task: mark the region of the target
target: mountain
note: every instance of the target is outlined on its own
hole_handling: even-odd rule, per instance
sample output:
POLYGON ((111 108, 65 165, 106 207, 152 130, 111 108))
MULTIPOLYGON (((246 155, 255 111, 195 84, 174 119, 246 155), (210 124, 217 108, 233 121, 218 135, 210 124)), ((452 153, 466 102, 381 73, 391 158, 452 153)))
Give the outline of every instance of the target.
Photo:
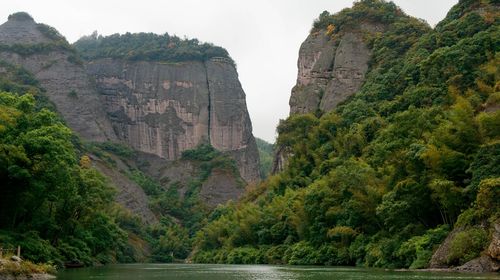
MULTIPOLYGON (((119 261, 171 260, 171 251, 176 258, 186 258, 189 241, 211 210, 219 204, 240 198, 246 184, 259 182, 259 156, 243 92, 234 63, 225 49, 195 40, 180 39, 174 36, 139 33, 104 37, 95 35, 82 38, 73 46, 52 27, 38 23, 28 14, 21 12, 10 15, 8 21, 0 26, 0 56, 3 90, 14 93, 35 95, 38 109, 43 108, 55 111, 72 131, 74 140, 70 145, 90 168, 105 176, 108 183, 117 189, 116 200, 122 207, 108 214, 128 235, 128 244, 124 248, 130 253, 120 255, 119 261), (167 234, 181 236, 184 241, 168 245, 159 241, 167 234)), ((30 253, 34 260, 45 260, 37 252, 30 253)), ((71 255, 58 251, 58 257, 72 259, 71 255)), ((31 195, 32 189, 28 187, 22 195, 31 195)), ((90 256, 86 255, 85 263, 91 263, 90 256)), ((12 172, 6 169, 5 177, 12 172)), ((46 236, 39 232, 42 239, 46 236)))
POLYGON ((445 267, 469 271, 499 271, 498 244, 500 217, 499 82, 499 1, 461 0, 434 29, 421 20, 406 15, 393 3, 380 0, 362 0, 336 14, 323 12, 314 23, 311 32, 299 50, 297 82, 290 97, 290 117, 280 122, 272 176, 246 193, 239 204, 230 204, 219 210, 219 216, 202 229, 196 242, 194 260, 199 262, 352 265, 392 268, 412 268, 445 267))
POLYGON ((218 150, 229 153, 236 161, 242 178, 248 182, 256 182, 259 178, 257 147, 252 132, 252 127, 246 106, 245 95, 239 82, 234 62, 229 57, 226 51, 218 47, 207 45, 201 45, 196 41, 183 41, 174 36, 141 33, 137 34, 113 35, 107 37, 84 37, 75 43, 75 47, 86 59, 85 65, 88 74, 95 79, 98 91, 104 97, 105 107, 117 137, 136 150, 155 155, 168 160, 180 159, 182 151, 194 148, 205 141, 218 150), (112 53, 117 49, 122 53, 112 53), (142 49, 136 47, 137 41, 142 49))

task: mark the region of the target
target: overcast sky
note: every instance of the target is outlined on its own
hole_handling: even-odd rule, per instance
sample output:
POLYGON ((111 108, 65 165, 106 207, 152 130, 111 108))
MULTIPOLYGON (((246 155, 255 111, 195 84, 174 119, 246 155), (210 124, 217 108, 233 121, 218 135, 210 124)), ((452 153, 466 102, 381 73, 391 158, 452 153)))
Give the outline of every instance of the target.
MULTIPOLYGON (((240 80, 246 93, 248 107, 252 121, 254 135, 271 142, 275 140, 275 129, 279 120, 287 117, 289 113, 288 102, 291 90, 296 81, 298 52, 300 45, 306 38, 314 20, 324 10, 334 13, 352 5, 354 0, 175 0, 154 1, 150 0, 135 1, 121 0, 91 0, 79 1, 57 0, 2 0, 0 15, 0 22, 6 21, 9 14, 20 11, 25 11, 32 15, 37 22, 45 23, 54 27, 72 43, 82 36, 90 34, 95 30, 104 35, 129 32, 147 32, 176 34, 181 37, 197 38, 202 41, 214 43, 227 49, 237 64, 240 80)), ((407 14, 424 19, 433 26, 442 19, 457 0, 394 0, 407 14)))

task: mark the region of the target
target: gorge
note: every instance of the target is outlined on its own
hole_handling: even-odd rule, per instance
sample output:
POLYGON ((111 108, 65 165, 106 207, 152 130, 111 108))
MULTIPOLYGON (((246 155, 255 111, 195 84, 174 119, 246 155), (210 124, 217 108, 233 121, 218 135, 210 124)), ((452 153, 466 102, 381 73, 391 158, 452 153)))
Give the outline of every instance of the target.
POLYGON ((224 48, 167 34, 131 33, 102 36, 95 33, 81 38, 72 45, 52 27, 35 22, 28 13, 13 13, 0 29, 0 179, 6 186, 0 190, 0 244, 23 245, 26 257, 37 262, 53 262, 60 266, 72 259, 87 265, 115 263, 188 261, 194 263, 357 266, 393 269, 449 269, 472 272, 498 272, 500 268, 500 163, 499 30, 500 6, 497 0, 460 0, 435 27, 407 14, 392 2, 381 0, 361 0, 337 13, 321 12, 298 51, 297 79, 289 98, 290 115, 277 126, 278 137, 274 146, 256 140, 235 63, 224 48))

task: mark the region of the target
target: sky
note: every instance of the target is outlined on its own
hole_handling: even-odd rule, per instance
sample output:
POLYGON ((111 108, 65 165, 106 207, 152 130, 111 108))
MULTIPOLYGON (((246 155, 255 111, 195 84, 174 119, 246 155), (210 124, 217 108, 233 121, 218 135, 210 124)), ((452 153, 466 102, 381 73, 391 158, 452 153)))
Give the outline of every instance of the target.
MULTIPOLYGON (((276 137, 276 127, 280 119, 285 119, 289 113, 288 103, 291 91, 296 81, 298 52, 301 44, 307 36, 314 20, 324 10, 334 13, 352 5, 353 0, 173 0, 143 0, 139 1, 117 0, 91 0, 79 1, 57 0, 2 0, 2 8, 0 12, 0 22, 6 21, 9 14, 20 11, 28 12, 38 22, 53 26, 72 43, 82 36, 91 34, 94 30, 103 35, 130 32, 151 32, 160 34, 167 33, 181 37, 196 38, 204 42, 209 42, 226 48, 231 56, 236 62, 240 81, 246 94, 247 105, 252 121, 254 135, 269 142, 274 142, 276 137)), ((426 20, 432 27, 444 18, 448 10, 459 0, 394 0, 407 14, 426 20)))

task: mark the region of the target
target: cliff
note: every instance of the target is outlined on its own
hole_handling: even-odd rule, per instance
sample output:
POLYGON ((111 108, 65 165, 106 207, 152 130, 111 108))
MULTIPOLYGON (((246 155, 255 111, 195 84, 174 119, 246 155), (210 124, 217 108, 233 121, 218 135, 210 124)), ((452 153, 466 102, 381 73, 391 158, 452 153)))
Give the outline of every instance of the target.
POLYGON ((129 61, 122 59, 98 59, 89 61, 86 65, 87 72, 95 79, 98 90, 104 98, 104 106, 112 124, 113 129, 119 139, 139 151, 156 155, 167 160, 176 160, 180 158, 182 151, 194 148, 204 142, 210 143, 214 148, 230 154, 237 162, 241 176, 248 182, 254 182, 259 179, 258 162, 258 155, 250 119, 246 108, 245 95, 238 80, 236 70, 232 64, 224 60, 194 61, 175 63, 167 63, 147 61, 129 61))
POLYGON ((333 110, 341 103, 346 100, 360 89, 365 79, 372 53, 368 45, 367 37, 377 33, 383 33, 386 28, 385 24, 373 22, 365 22, 350 26, 337 33, 330 32, 323 30, 313 30, 302 44, 299 51, 297 83, 292 90, 290 101, 290 114, 314 113, 318 111, 327 112, 333 110))
MULTIPOLYGON (((405 15, 394 3, 381 0, 356 1, 354 6, 331 16, 327 11, 321 14, 299 52, 297 85, 293 88, 290 100, 290 116, 279 123, 273 178, 261 184, 261 189, 254 191, 252 200, 272 208, 261 210, 263 214, 280 208, 284 199, 287 205, 303 205, 296 208, 297 219, 305 222, 296 228, 300 242, 288 249, 312 253, 293 264, 317 263, 313 256, 333 242, 334 259, 341 256, 341 243, 350 243, 343 252, 360 252, 357 256, 347 254, 345 259, 334 264, 360 264, 377 267, 432 268, 448 268, 459 271, 499 272, 500 152, 498 123, 500 125, 498 54, 500 5, 495 1, 461 0, 433 30, 423 21, 405 15), (367 226, 370 220, 375 223, 373 229, 367 226), (279 193, 275 197, 269 196, 272 192, 279 193)), ((241 214, 251 210, 252 204, 238 205, 239 213, 230 221, 220 219, 207 226, 208 233, 212 226, 237 221, 241 214)), ((210 237, 213 241, 233 236, 225 233, 210 237)), ((248 245, 234 244, 234 252, 248 245)), ((240 228, 259 226, 251 221, 240 228)), ((268 229, 280 224, 279 218, 276 223, 265 225, 268 229)), ((282 238, 282 245, 286 246, 288 239, 282 238)), ((207 245, 206 252, 215 251, 207 245)))
MULTIPOLYGON (((259 180, 259 157, 245 100, 245 95, 240 84, 234 63, 229 59, 190 57, 183 61, 170 62, 119 58, 108 58, 90 59, 86 62, 82 61, 80 53, 73 47, 53 28, 36 22, 27 13, 17 13, 10 16, 8 21, 0 26, 0 60, 32 72, 48 97, 69 127, 87 143, 115 143, 127 145, 145 156, 129 159, 112 156, 112 165, 97 156, 92 156, 95 167, 109 178, 118 189, 117 201, 149 223, 156 222, 156 216, 150 209, 148 198, 143 189, 127 175, 131 168, 138 169, 140 164, 145 165, 142 160, 147 159, 158 164, 157 169, 162 170, 163 174, 149 173, 148 175, 159 180, 170 174, 169 181, 175 181, 178 176, 169 170, 181 156, 183 151, 194 148, 206 142, 235 159, 239 173, 230 175, 221 170, 216 170, 208 177, 202 192, 203 197, 216 197, 207 201, 212 207, 229 199, 236 199, 243 191, 240 176, 248 183, 259 180), (218 180, 222 187, 218 191, 218 180)), ((226 51, 218 47, 211 47, 212 55, 225 55, 226 51)), ((186 173, 200 171, 195 164, 186 173)))
POLYGON ((34 74, 41 84, 50 100, 56 105, 59 112, 71 128, 78 134, 89 141, 100 141, 115 140, 116 138, 112 130, 111 125, 104 112, 100 98, 92 87, 83 67, 73 61, 74 53, 69 50, 67 42, 54 30, 47 26, 37 23, 28 15, 22 16, 18 13, 10 16, 8 21, 0 26, 0 59, 12 64, 21 66, 34 74))
MULTIPOLYGON (((373 37, 382 36, 389 27, 389 23, 371 15, 366 11, 360 13, 355 9, 346 9, 335 15, 331 15, 326 11, 322 13, 308 36, 301 45, 297 62, 298 72, 296 85, 292 89, 289 102, 290 108, 290 115, 311 113, 316 114, 321 114, 332 111, 359 91, 365 81, 372 55, 370 44, 373 37), (360 16, 360 20, 354 20, 355 16, 360 16), (345 14, 353 16, 346 18, 345 14)), ((289 155, 284 147, 277 147, 276 154, 274 158, 272 172, 276 173, 282 171, 286 165, 289 155)))
MULTIPOLYGON (((82 64, 74 60, 75 55, 64 38, 53 29, 43 24, 38 24, 28 15, 24 13, 18 13, 10 16, 8 21, 0 26, 0 59, 10 64, 24 68, 33 74, 45 91, 44 95, 53 103, 64 120, 73 131, 87 141, 92 142, 113 141, 117 140, 110 121, 106 115, 102 100, 93 86, 82 64)), ((119 190, 117 200, 126 207, 139 216, 146 222, 152 222, 156 219, 154 215, 149 209, 143 190, 136 184, 125 178, 118 170, 106 168, 101 164, 97 163, 96 168, 108 176, 112 182, 119 190)))

